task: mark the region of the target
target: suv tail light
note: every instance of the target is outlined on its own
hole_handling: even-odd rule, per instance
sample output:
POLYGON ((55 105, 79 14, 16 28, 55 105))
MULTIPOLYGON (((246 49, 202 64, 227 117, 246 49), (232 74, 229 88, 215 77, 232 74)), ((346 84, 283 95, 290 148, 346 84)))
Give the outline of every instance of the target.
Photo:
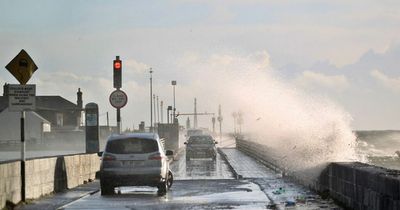
POLYGON ((116 157, 112 155, 108 154, 105 154, 103 157, 103 161, 112 161, 116 160, 116 157))
POLYGON ((164 157, 163 156, 162 157, 160 153, 155 153, 157 154, 154 154, 148 157, 150 158, 147 159, 152 160, 160 160, 164 157))

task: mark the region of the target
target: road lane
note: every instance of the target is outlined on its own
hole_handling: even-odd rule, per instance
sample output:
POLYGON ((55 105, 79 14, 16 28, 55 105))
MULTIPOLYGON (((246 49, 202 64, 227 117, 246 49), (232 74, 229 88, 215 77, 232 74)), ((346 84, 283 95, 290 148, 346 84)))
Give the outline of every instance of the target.
POLYGON ((188 161, 186 160, 185 155, 187 154, 183 150, 176 158, 174 162, 170 165, 172 172, 173 170, 175 180, 200 179, 233 179, 233 175, 228 166, 225 160, 218 154, 216 160, 212 160, 211 158, 207 159, 206 158, 202 159, 192 159, 188 161))
POLYGON ((81 209, 79 210, 88 209, 153 209, 221 209, 265 209, 269 202, 265 194, 260 190, 259 186, 247 180, 223 180, 180 180, 176 181, 171 189, 166 196, 161 197, 157 196, 156 188, 140 187, 132 187, 122 188, 120 195, 102 196, 98 193, 85 197, 59 209, 81 209))
POLYGON ((231 208, 238 209, 264 209, 270 204, 269 200, 257 184, 247 180, 237 180, 233 179, 233 174, 225 160, 218 153, 216 160, 208 159, 192 159, 187 162, 184 151, 175 158, 175 160, 171 165, 171 169, 174 174, 174 183, 167 195, 161 197, 157 196, 157 188, 145 187, 126 187, 116 188, 116 195, 108 196, 101 196, 100 193, 85 197, 65 206, 60 209, 211 209, 227 209, 231 208))

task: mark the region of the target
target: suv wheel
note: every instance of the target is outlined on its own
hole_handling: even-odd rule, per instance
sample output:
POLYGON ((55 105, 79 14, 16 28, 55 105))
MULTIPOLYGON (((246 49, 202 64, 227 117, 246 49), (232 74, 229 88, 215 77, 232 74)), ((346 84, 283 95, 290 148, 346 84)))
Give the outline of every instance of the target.
POLYGON ((114 194, 114 186, 110 185, 111 184, 106 184, 105 181, 101 181, 100 183, 101 187, 101 195, 110 195, 114 194))
POLYGON ((168 189, 171 188, 171 187, 173 183, 173 175, 171 171, 172 170, 169 170, 167 180, 167 185, 168 189))
POLYGON ((161 182, 158 186, 158 192, 157 192, 159 196, 161 196, 166 195, 168 187, 167 184, 167 180, 163 182, 161 182))

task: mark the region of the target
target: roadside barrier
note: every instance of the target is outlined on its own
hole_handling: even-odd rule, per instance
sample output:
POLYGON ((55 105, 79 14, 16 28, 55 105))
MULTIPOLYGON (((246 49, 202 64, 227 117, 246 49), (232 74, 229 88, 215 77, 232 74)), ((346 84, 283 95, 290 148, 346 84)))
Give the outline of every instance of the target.
MULTIPOLYGON (((100 158, 95 154, 75 154, 73 155, 69 155, 52 157, 34 158, 28 159, 26 162, 26 174, 25 179, 26 187, 25 194, 27 199, 35 199, 53 192, 59 192, 64 190, 73 188, 81 184, 94 180, 96 172, 99 170, 100 164, 100 158)), ((7 204, 18 204, 21 200, 21 172, 20 168, 21 164, 19 160, 9 161, 0 162, 0 209, 3 209, 7 204)))
POLYGON ((281 172, 286 177, 292 180, 309 187, 324 196, 329 196, 344 207, 350 209, 374 209, 378 210, 395 209, 400 209, 400 171, 388 169, 359 162, 334 162, 329 164, 321 173, 317 179, 311 180, 304 176, 289 171, 279 166, 277 157, 267 146, 248 140, 236 138, 236 144, 238 149, 253 157, 272 169, 281 172))

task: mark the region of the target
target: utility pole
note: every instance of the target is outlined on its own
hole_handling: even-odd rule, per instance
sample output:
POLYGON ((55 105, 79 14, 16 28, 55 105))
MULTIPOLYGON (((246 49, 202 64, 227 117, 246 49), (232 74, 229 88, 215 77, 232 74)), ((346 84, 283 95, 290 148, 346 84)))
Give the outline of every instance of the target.
POLYGON ((194 98, 194 116, 193 127, 195 130, 198 126, 197 115, 197 100, 198 99, 194 98))
POLYGON ((110 113, 106 112, 107 122, 107 128, 109 132, 109 114, 110 113))
POLYGON ((151 67, 149 72, 150 74, 150 132, 154 131, 153 130, 153 111, 152 113, 153 108, 151 107, 153 107, 152 94, 153 96, 152 91, 152 75, 153 71, 151 67))
POLYGON ((186 129, 190 129, 190 121, 189 117, 187 117, 186 124, 186 129))
POLYGON ((160 123, 160 111, 159 100, 159 96, 155 97, 157 98, 157 122, 160 123))
POLYGON ((222 124, 223 118, 221 112, 221 105, 219 105, 218 116, 220 135, 220 142, 222 139, 222 124))
POLYGON ((238 113, 234 112, 233 111, 232 116, 234 120, 234 134, 238 133, 237 132, 237 128, 236 127, 237 121, 238 113))
POLYGON ((173 106, 174 104, 173 109, 173 116, 172 123, 175 123, 176 114, 176 110, 175 97, 175 88, 176 84, 177 84, 175 80, 173 80, 172 82, 171 80, 172 87, 173 85, 173 106))
POLYGON ((160 106, 160 110, 161 114, 160 112, 161 116, 161 123, 165 123, 163 121, 163 102, 161 99, 160 106))
POLYGON ((240 111, 239 110, 238 115, 237 123, 239 127, 238 133, 239 132, 240 135, 242 132, 243 117, 243 113, 240 111))
POLYGON ((153 103, 154 107, 153 105, 154 109, 154 130, 156 126, 155 126, 157 122, 156 117, 157 117, 156 114, 156 102, 155 97, 156 99, 155 94, 153 94, 153 100, 154 102, 153 103))
POLYGON ((214 115, 212 118, 213 130, 214 135, 215 133, 215 125, 216 119, 214 115))

